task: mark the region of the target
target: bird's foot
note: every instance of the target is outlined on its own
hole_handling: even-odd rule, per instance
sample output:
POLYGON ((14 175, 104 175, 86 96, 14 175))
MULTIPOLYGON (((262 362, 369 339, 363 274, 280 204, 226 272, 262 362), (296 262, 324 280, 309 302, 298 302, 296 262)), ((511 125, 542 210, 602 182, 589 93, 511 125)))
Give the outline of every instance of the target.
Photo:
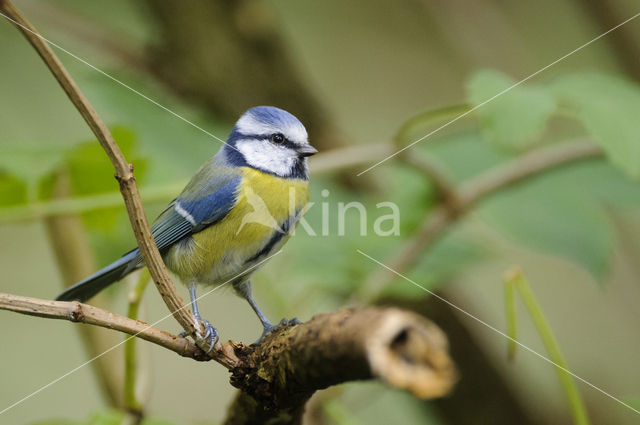
POLYGON ((264 326, 263 332, 261 336, 254 344, 258 344, 268 335, 274 331, 274 330, 283 325, 287 327, 297 325, 303 323, 297 318, 288 319, 284 318, 275 326, 270 323, 265 323, 264 326))
MULTIPOLYGON (((196 318, 201 321, 204 325, 205 329, 205 333, 203 338, 209 342, 210 348, 207 353, 208 355, 212 351, 214 346, 219 340, 219 335, 217 329, 211 325, 209 321, 202 318, 198 316, 196 318)), ((178 336, 185 338, 187 337, 187 332, 183 330, 178 336)))
POLYGON ((295 317, 291 319, 284 318, 279 322, 278 326, 285 325, 285 324, 288 326, 294 326, 300 324, 302 324, 302 321, 296 317, 295 317))
POLYGON ((210 348, 207 352, 208 355, 212 350, 213 352, 214 345, 218 342, 219 338, 218 332, 216 328, 212 326, 208 320, 204 320, 200 319, 203 323, 205 327, 205 333, 204 337, 209 343, 210 348))

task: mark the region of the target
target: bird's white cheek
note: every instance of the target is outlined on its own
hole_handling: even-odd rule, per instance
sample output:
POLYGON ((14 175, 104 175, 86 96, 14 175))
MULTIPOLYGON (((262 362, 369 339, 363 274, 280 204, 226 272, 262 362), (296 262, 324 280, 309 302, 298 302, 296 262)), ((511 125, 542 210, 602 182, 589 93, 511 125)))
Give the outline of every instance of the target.
POLYGON ((237 149, 242 153, 246 161, 250 166, 270 172, 280 176, 288 176, 295 165, 296 159, 296 153, 289 149, 284 149, 267 142, 265 143, 259 143, 249 140, 245 141, 241 140, 236 145, 237 149))

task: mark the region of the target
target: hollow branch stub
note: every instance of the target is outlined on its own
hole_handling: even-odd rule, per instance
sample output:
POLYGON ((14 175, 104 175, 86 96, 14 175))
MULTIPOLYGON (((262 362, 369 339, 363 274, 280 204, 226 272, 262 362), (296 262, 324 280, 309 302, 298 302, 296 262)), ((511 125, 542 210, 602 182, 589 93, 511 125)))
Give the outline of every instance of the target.
POLYGON ((431 398, 444 395, 451 389, 456 379, 455 367, 448 355, 446 337, 433 323, 416 314, 393 308, 368 308, 361 310, 347 310, 315 316, 308 322, 283 330, 276 331, 257 346, 244 347, 238 355, 242 360, 242 366, 232 370, 232 384, 247 393, 267 409, 294 409, 305 402, 316 390, 347 381, 380 378, 392 386, 406 390, 419 398, 431 398))

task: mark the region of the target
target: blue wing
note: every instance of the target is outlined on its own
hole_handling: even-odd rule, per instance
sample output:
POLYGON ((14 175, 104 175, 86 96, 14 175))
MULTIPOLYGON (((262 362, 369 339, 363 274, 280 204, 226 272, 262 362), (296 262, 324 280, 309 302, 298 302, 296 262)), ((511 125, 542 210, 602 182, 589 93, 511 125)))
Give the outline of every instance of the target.
POLYGON ((161 252, 185 237, 197 232, 220 221, 229 213, 236 203, 236 194, 241 178, 236 177, 200 199, 191 200, 180 197, 175 199, 169 206, 158 218, 152 227, 152 233, 158 248, 161 252))
MULTIPOLYGON (((163 252, 175 243, 184 238, 220 221, 232 210, 236 203, 238 190, 242 177, 234 173, 219 175, 211 180, 211 175, 203 176, 198 173, 179 197, 175 199, 153 224, 152 231, 158 249, 163 252), (204 182, 200 177, 209 177, 204 182), (192 186, 196 190, 189 190, 192 186)), ((210 169, 203 174, 211 174, 210 169)))
MULTIPOLYGON (((242 176, 238 170, 221 162, 218 158, 214 157, 201 168, 191 180, 180 195, 160 215, 152 226, 152 234, 159 250, 164 253, 174 244, 182 239, 222 220, 233 208, 237 201, 237 195, 242 176)), ((77 300, 86 301, 103 289, 114 282, 119 280, 142 265, 142 258, 137 248, 124 255, 120 259, 66 290, 58 296, 57 300, 77 300)))

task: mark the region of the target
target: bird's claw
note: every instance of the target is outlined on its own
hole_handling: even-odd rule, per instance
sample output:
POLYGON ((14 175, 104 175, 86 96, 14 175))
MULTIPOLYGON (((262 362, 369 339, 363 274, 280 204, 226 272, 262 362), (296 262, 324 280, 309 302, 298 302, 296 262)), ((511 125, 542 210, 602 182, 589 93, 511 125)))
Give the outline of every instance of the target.
MULTIPOLYGON (((204 325, 205 331, 203 338, 208 342, 210 347, 207 354, 211 353, 215 344, 219 341, 219 335, 217 329, 211 325, 209 321, 204 319, 198 318, 204 325)), ((187 336, 187 332, 183 330, 178 335, 179 337, 186 338, 187 336)))
POLYGON ((281 326, 287 326, 285 327, 293 326, 303 323, 297 318, 288 319, 284 318, 275 326, 269 323, 264 325, 263 333, 260 337, 254 344, 259 344, 266 336, 270 334, 276 329, 281 326))
POLYGON ((295 317, 291 319, 284 318, 279 322, 278 326, 285 325, 285 324, 288 326, 294 326, 300 324, 302 324, 302 321, 296 317, 295 317))
POLYGON ((205 328, 205 333, 203 338, 209 342, 210 349, 207 352, 208 355, 212 350, 213 352, 214 345, 218 342, 219 338, 218 332, 216 328, 212 326, 208 320, 201 320, 205 328))

